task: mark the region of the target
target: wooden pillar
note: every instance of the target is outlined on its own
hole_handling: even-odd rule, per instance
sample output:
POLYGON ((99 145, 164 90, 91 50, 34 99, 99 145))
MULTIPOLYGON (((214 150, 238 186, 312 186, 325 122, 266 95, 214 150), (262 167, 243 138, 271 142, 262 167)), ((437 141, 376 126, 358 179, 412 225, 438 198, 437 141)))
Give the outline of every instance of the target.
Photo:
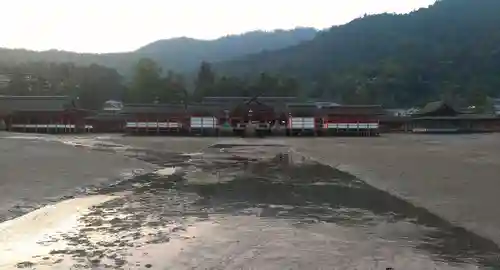
POLYGON ((171 116, 166 116, 166 127, 167 133, 168 135, 172 135, 173 131, 174 131, 172 127, 172 124, 171 124, 173 120, 171 116))
POLYGON ((29 119, 31 118, 27 117, 26 117, 23 122, 24 122, 24 132, 27 132, 27 125, 28 125, 30 120, 29 119), (28 124, 26 122, 27 120, 28 124))
POLYGON ((135 120, 135 128, 136 134, 139 133, 139 125, 138 124, 139 122, 136 115, 135 120))
POLYGON ((192 117, 195 117, 192 115, 187 116, 189 117, 188 124, 189 122, 188 132, 190 136, 193 135, 192 128, 192 117))
POLYGON ((160 130, 158 117, 156 117, 156 127, 157 125, 156 133, 159 134, 160 134, 160 130))
MULTIPOLYGON (((356 121, 357 127, 357 131, 356 132, 358 136, 360 135, 359 122, 359 120, 356 121)), ((364 132, 361 132, 361 135, 364 136, 364 133, 363 135, 364 132)))

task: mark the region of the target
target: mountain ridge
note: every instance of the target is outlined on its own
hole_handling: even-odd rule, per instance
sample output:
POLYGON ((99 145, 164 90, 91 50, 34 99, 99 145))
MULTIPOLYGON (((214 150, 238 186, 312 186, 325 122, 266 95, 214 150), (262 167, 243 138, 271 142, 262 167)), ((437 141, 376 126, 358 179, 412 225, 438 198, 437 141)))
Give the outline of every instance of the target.
POLYGON ((421 104, 432 99, 463 98, 481 93, 492 96, 500 96, 500 80, 496 74, 500 74, 500 7, 500 1, 492 0, 441 0, 426 8, 422 8, 408 14, 386 14, 371 15, 356 19, 345 25, 333 27, 319 33, 314 39, 292 46, 278 50, 253 54, 214 65, 215 70, 222 75, 246 77, 265 72, 289 76, 299 79, 312 95, 334 97, 339 101, 348 103, 363 102, 380 103, 392 106, 421 104))
POLYGON ((180 72, 191 72, 203 61, 221 61, 266 49, 273 49, 282 48, 311 39, 315 36, 318 30, 305 27, 298 27, 290 30, 284 30, 264 31, 258 30, 236 35, 230 35, 211 40, 204 40, 185 37, 179 37, 154 41, 131 52, 107 53, 80 53, 54 49, 42 51, 36 51, 24 49, 14 49, 0 48, 0 62, 9 63, 38 62, 38 61, 59 63, 70 62, 85 66, 96 64, 117 69, 123 74, 128 74, 131 70, 132 66, 142 58, 147 57, 154 59, 166 70, 170 69, 180 72))

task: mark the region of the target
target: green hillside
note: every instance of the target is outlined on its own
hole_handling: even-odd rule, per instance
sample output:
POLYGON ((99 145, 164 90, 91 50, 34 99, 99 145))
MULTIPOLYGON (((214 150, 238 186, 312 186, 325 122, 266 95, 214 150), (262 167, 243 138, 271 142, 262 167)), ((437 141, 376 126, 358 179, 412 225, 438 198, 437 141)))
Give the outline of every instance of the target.
POLYGON ((483 102, 486 95, 495 96, 500 94, 500 0, 442 0, 436 2, 433 6, 404 15, 386 14, 362 17, 342 26, 334 27, 317 35, 313 40, 280 50, 263 52, 232 61, 217 64, 215 68, 220 74, 243 76, 252 76, 263 72, 282 74, 297 78, 312 96, 332 97, 342 102, 351 103, 380 103, 390 106, 409 106, 440 98, 483 102))

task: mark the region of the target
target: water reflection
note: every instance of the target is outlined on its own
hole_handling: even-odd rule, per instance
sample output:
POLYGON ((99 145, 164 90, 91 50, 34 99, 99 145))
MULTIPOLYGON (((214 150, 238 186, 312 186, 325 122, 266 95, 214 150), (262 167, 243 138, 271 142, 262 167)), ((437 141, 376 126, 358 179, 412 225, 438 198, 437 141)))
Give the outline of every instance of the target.
POLYGON ((239 176, 231 180, 209 185, 186 184, 183 189, 189 191, 194 191, 202 197, 196 204, 208 206, 218 212, 237 214, 249 213, 245 209, 258 208, 259 216, 270 217, 300 219, 310 222, 331 222, 347 226, 374 226, 381 222, 395 223, 402 220, 430 228, 416 240, 419 248, 427 251, 439 259, 457 263, 477 263, 483 266, 500 266, 499 257, 500 249, 494 242, 456 226, 422 208, 417 207, 407 202, 371 186, 347 174, 315 162, 290 163, 291 159, 288 154, 282 154, 269 161, 255 163, 250 166, 241 166, 232 170, 245 170, 245 174, 239 176))

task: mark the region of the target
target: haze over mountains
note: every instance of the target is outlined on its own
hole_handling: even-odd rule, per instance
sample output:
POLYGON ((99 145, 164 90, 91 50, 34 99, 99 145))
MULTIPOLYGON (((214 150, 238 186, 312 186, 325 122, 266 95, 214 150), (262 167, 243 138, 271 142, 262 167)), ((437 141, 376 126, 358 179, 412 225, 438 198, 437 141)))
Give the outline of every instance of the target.
POLYGON ((297 28, 292 30, 278 30, 269 32, 255 31, 237 35, 231 35, 214 40, 200 40, 184 37, 156 41, 132 52, 126 53, 94 54, 84 54, 54 50, 39 52, 24 50, 0 49, 0 62, 14 63, 43 61, 59 63, 70 62, 80 65, 86 65, 97 64, 117 69, 123 74, 127 74, 131 72, 133 66, 142 58, 147 57, 155 60, 166 70, 173 70, 179 72, 190 72, 196 69, 202 61, 217 62, 267 50, 273 50, 280 49, 313 39, 317 32, 315 28, 297 28))

